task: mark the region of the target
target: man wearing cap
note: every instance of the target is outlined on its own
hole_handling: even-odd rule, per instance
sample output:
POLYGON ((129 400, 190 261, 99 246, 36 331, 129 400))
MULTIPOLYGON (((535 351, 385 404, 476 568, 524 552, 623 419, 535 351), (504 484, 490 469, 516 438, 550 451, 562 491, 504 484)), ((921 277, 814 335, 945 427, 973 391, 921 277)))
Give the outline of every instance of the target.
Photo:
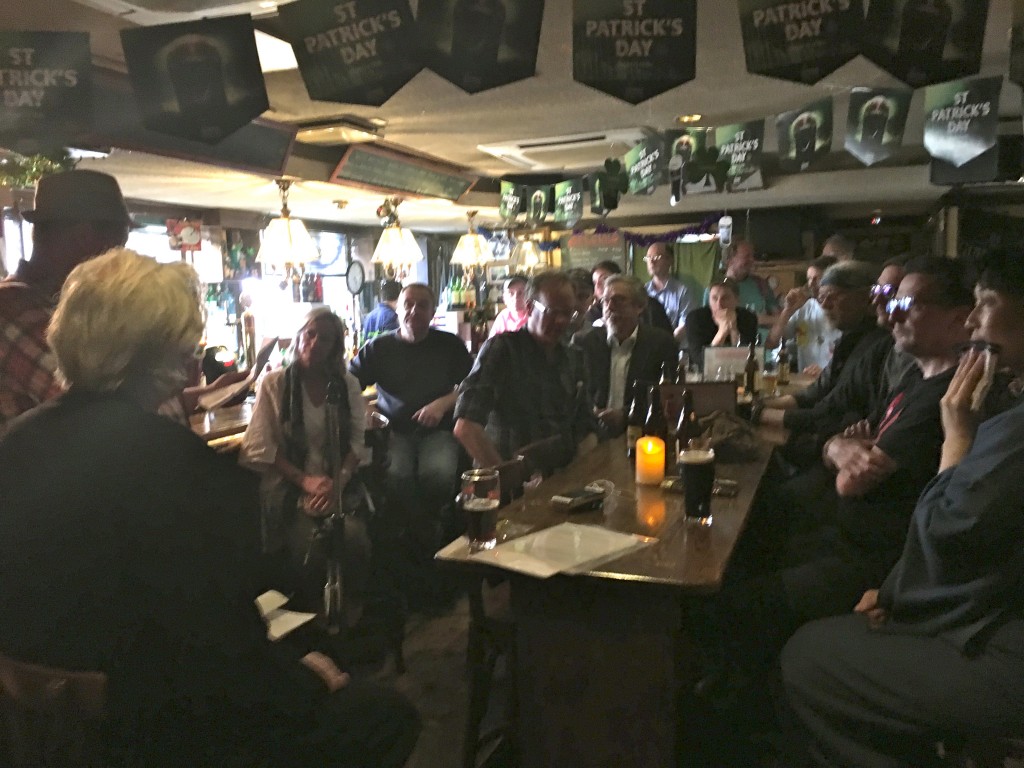
POLYGON ((37 184, 34 209, 23 213, 24 218, 33 224, 33 249, 31 259, 21 261, 14 273, 0 283, 0 433, 4 432, 11 419, 58 394, 61 388, 56 379, 56 361, 46 342, 46 330, 58 296, 69 273, 79 264, 126 243, 131 222, 126 204, 116 180, 107 174, 85 170, 74 170, 41 178, 37 184))
POLYGON ((766 400, 760 417, 761 423, 782 425, 794 433, 816 433, 826 437, 836 433, 846 425, 867 417, 880 407, 882 395, 877 383, 881 379, 886 357, 894 342, 889 329, 877 326, 870 290, 878 273, 877 267, 863 262, 849 261, 835 264, 826 271, 821 280, 818 300, 830 324, 841 332, 831 360, 818 379, 800 392, 766 400))

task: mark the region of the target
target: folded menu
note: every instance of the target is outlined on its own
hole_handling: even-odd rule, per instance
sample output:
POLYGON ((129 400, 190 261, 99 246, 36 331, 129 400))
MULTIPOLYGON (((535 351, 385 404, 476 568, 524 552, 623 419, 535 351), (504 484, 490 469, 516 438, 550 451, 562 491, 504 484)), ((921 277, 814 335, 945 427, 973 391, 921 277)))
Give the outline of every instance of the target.
POLYGON ((316 617, 316 613, 306 613, 287 610, 282 607, 289 601, 286 596, 275 590, 270 590, 256 598, 257 607, 268 628, 267 636, 270 641, 277 641, 316 617))
POLYGON ((656 540, 642 536, 615 532, 599 526, 563 523, 501 544, 493 549, 479 552, 470 556, 471 560, 484 562, 511 570, 545 579, 559 572, 580 572, 585 571, 647 545, 656 540))

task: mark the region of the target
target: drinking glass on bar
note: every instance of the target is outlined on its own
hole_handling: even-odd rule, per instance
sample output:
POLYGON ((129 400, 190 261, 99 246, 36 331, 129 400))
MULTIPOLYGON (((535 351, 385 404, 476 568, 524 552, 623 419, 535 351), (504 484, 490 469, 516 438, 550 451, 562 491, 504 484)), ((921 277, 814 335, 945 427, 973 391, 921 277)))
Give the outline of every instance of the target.
POLYGON ((499 472, 494 469, 474 469, 462 473, 461 491, 458 500, 466 519, 470 551, 473 553, 492 548, 496 545, 496 533, 497 511, 501 503, 501 492, 499 472))
POLYGON ((711 502, 715 476, 715 452, 709 447, 695 447, 696 441, 691 441, 691 446, 679 452, 679 469, 684 485, 685 517, 702 525, 710 525, 712 521, 711 502))

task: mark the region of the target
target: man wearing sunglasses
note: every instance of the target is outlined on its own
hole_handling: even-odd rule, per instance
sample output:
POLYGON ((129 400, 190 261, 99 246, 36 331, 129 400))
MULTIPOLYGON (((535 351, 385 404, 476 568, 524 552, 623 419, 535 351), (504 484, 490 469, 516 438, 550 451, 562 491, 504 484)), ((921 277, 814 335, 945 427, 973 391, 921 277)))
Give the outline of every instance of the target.
MULTIPOLYGON (((908 376, 884 409, 873 421, 861 423, 828 441, 823 455, 832 473, 838 501, 832 519, 793 548, 784 568, 725 587, 713 603, 718 625, 729 629, 720 633, 729 660, 755 684, 764 681, 788 637, 807 621, 848 612, 866 590, 880 583, 900 556, 917 497, 938 470, 943 441, 939 404, 955 373, 959 351, 970 338, 964 325, 974 302, 960 261, 925 257, 910 263, 898 292, 888 303, 896 345, 915 362, 915 376, 908 376)), ((716 764, 743 764, 723 759, 716 764)), ((742 707, 749 717, 750 704, 742 707)), ((742 733, 739 723, 732 733, 742 733)))
POLYGON ((817 380, 800 392, 765 401, 761 422, 769 424, 783 425, 795 434, 816 434, 825 437, 834 434, 850 423, 865 418, 881 405, 882 395, 878 383, 882 378, 885 360, 893 342, 888 328, 877 326, 870 292, 878 274, 877 268, 864 262, 848 261, 835 264, 826 271, 821 280, 818 300, 830 324, 842 333, 834 349, 832 358, 817 380))
POLYGON ((587 377, 581 353, 565 343, 566 332, 576 317, 576 299, 571 279, 564 272, 546 271, 532 277, 528 289, 528 320, 520 330, 492 337, 483 346, 470 373, 459 387, 454 415, 456 419, 454 433, 478 467, 494 466, 514 456, 515 448, 553 436, 563 436, 562 463, 568 463, 576 452, 585 452, 596 444, 596 423, 588 392, 587 377))
MULTIPOLYGON (((964 355, 941 402, 943 437, 939 472, 918 498, 900 558, 878 589, 869 589, 850 613, 804 626, 782 651, 782 668, 787 700, 810 738, 808 753, 819 766, 855 765, 870 768, 925 768, 941 765, 934 745, 939 741, 1019 737, 1024 708, 1019 681, 1024 673, 1024 621, 1020 605, 1024 562, 1021 528, 1024 510, 1019 478, 1024 474, 1024 403, 1019 398, 1009 410, 989 418, 974 411, 974 395, 988 365, 987 355, 973 348, 964 355)), ((974 343, 998 350, 998 362, 1019 379, 1024 377, 1024 263, 1019 250, 989 255, 975 290, 975 306, 965 322, 974 343)), ((908 308, 908 318, 925 307, 915 304, 908 308)))

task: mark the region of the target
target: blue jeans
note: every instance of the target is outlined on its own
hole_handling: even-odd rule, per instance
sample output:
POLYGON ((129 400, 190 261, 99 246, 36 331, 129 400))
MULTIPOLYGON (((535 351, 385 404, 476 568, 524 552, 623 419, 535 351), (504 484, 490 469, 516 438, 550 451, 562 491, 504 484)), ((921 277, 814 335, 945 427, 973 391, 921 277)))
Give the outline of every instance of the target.
POLYGON ((460 448, 452 433, 446 430, 431 430, 402 434, 392 433, 389 446, 388 491, 393 520, 404 528, 417 545, 429 550, 430 557, 440 545, 443 512, 453 501, 457 488, 460 448))

